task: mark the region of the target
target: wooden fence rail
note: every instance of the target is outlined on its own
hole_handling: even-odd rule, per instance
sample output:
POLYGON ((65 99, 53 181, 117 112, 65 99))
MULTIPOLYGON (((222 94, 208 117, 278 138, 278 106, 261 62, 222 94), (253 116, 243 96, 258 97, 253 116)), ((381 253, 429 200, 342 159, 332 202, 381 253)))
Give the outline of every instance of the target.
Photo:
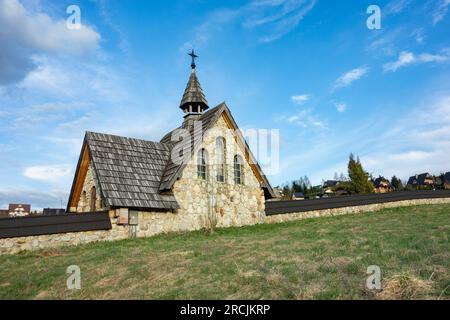
POLYGON ((434 191, 423 191, 397 192, 382 194, 355 195, 315 199, 299 201, 270 201, 266 202, 266 215, 273 215, 320 210, 347 207, 368 205, 372 204, 392 202, 408 200, 433 199, 438 198, 450 198, 450 190, 436 190, 434 191))
POLYGON ((6 218, 0 219, 0 239, 18 237, 43 235, 76 232, 102 230, 108 230, 112 228, 111 222, 109 216, 108 211, 96 212, 87 213, 41 216, 34 216, 11 218, 6 218))

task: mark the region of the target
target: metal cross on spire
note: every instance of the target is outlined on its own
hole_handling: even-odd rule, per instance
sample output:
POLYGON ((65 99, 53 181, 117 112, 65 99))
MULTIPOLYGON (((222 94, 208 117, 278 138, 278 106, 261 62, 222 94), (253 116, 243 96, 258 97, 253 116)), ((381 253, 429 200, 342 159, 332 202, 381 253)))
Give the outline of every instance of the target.
POLYGON ((194 69, 196 68, 195 59, 199 57, 195 54, 195 53, 193 49, 192 48, 192 52, 188 54, 188 55, 192 57, 192 59, 191 68, 194 69))

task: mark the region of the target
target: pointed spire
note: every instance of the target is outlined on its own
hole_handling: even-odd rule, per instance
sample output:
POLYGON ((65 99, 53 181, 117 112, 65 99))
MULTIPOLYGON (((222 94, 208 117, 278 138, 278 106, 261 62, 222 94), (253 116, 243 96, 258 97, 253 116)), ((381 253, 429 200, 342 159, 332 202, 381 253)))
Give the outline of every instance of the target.
POLYGON ((192 61, 191 65, 192 71, 184 93, 180 104, 180 108, 187 114, 200 114, 209 109, 208 104, 196 74, 196 68, 195 59, 199 57, 195 53, 193 49, 188 55, 192 57, 192 61))

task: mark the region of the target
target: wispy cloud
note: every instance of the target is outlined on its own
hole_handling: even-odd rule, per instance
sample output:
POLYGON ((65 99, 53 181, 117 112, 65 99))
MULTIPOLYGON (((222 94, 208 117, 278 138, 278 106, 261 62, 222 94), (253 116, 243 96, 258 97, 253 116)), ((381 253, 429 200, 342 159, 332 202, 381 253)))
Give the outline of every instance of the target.
POLYGON ((383 10, 383 15, 385 16, 397 14, 402 12, 410 5, 412 1, 410 0, 391 0, 385 7, 383 10))
POLYGON ((301 94, 303 95, 295 95, 291 97, 292 102, 293 102, 298 105, 304 104, 304 103, 310 99, 310 95, 306 94, 301 94))
POLYGON ((24 176, 31 179, 41 181, 50 182, 54 182, 59 180, 70 175, 72 166, 68 165, 57 165, 55 166, 33 166, 25 168, 24 172, 24 176))
POLYGON ((347 109, 347 105, 348 104, 340 102, 342 103, 335 103, 335 107, 338 112, 341 113, 345 112, 347 109))
POLYGON ((433 24, 435 25, 444 19, 446 15, 448 12, 448 8, 450 4, 450 0, 437 0, 436 3, 435 9, 434 9, 432 14, 433 18, 433 24))
POLYGON ((443 50, 441 54, 436 54, 424 53, 417 55, 411 52, 406 51, 402 51, 399 56, 397 60, 392 62, 386 63, 384 66, 384 72, 395 72, 400 68, 415 64, 426 63, 433 63, 431 62, 440 63, 445 62, 450 59, 450 55, 448 50, 443 50))
POLYGON ((239 22, 245 31, 254 31, 259 42, 264 43, 272 42, 281 38, 295 29, 311 10, 315 7, 317 0, 254 0, 236 9, 220 9, 209 14, 205 21, 195 28, 195 37, 184 42, 179 51, 185 52, 193 47, 200 47, 206 43, 212 38, 214 33, 223 30, 223 26, 235 22, 239 22))
POLYGON ((347 72, 341 76, 335 81, 334 88, 335 89, 341 88, 349 86, 354 82, 360 79, 368 72, 369 68, 364 66, 358 68, 356 68, 347 72))
POLYGON ((260 28, 265 35, 260 37, 260 42, 271 42, 282 37, 297 27, 298 25, 304 18, 314 7, 316 3, 316 0, 256 0, 251 3, 249 7, 249 15, 243 25, 249 28, 260 28))
POLYGON ((450 96, 443 96, 427 101, 427 107, 416 107, 409 116, 399 120, 395 125, 393 129, 388 131, 383 135, 380 138, 375 149, 362 159, 370 163, 369 170, 379 172, 391 176, 396 174, 404 178, 417 173, 429 172, 433 174, 438 174, 444 171, 449 171, 450 167, 446 155, 450 153, 450 96), (383 149, 383 158, 378 156, 383 149), (414 130, 410 130, 412 122, 414 125, 414 130))
POLYGON ((303 128, 307 128, 326 129, 327 127, 326 123, 323 121, 315 114, 313 109, 309 108, 310 109, 304 109, 290 116, 285 117, 281 117, 289 124, 296 125, 301 127, 303 128))

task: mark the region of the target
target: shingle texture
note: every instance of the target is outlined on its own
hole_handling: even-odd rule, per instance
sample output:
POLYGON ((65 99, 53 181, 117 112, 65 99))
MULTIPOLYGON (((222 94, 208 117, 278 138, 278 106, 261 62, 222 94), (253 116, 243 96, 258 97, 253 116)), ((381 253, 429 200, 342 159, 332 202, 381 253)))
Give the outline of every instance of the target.
POLYGON ((195 69, 193 69, 184 93, 180 104, 182 107, 185 105, 192 103, 201 103, 205 105, 203 106, 207 106, 208 104, 198 79, 196 75, 195 69))
POLYGON ((86 139, 98 181, 103 195, 107 205, 113 207, 144 208, 173 210, 179 207, 173 195, 166 195, 158 193, 159 185, 170 156, 170 147, 161 143, 97 133, 87 132, 86 139))

